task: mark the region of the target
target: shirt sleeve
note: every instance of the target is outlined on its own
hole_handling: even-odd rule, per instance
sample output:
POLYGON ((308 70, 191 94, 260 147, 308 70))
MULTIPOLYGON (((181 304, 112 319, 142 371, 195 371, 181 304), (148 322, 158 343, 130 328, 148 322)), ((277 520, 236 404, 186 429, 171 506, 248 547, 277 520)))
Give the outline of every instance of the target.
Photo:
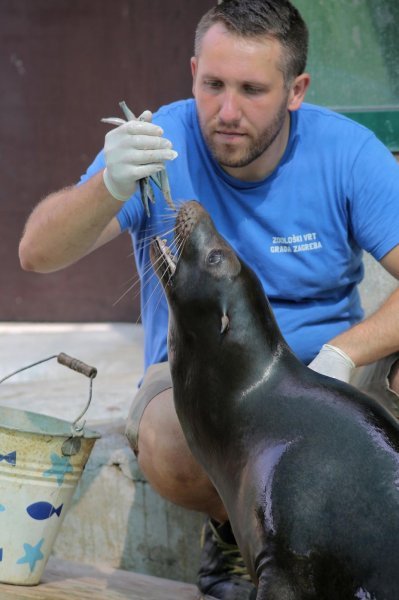
POLYGON ((97 173, 105 168, 105 163, 103 151, 101 150, 97 155, 91 164, 86 171, 80 178, 78 185, 86 182, 97 173))
POLYGON ((399 243, 399 166, 391 152, 372 134, 366 141, 355 159, 352 170, 349 194, 351 227, 355 239, 359 246, 373 255, 376 260, 380 260, 399 243))

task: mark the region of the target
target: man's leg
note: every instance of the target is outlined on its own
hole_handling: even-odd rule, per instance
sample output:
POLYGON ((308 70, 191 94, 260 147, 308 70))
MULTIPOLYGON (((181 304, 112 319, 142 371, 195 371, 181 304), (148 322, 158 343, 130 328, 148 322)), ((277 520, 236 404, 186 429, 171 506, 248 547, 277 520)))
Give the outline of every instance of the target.
POLYGON ((160 363, 149 368, 138 393, 132 404, 128 417, 126 433, 129 441, 138 459, 139 466, 154 489, 163 497, 176 504, 185 508, 202 512, 221 522, 227 520, 227 515, 219 496, 202 468, 193 457, 187 445, 174 408, 171 377, 167 363, 160 363))
POLYGON ((138 451, 137 455, 139 466, 154 489, 163 497, 176 504, 185 508, 202 512, 221 522, 227 520, 227 514, 220 498, 205 472, 192 455, 188 447, 174 409, 172 389, 167 389, 153 398, 144 411, 141 421, 139 431, 138 451))
POLYGON ((127 422, 127 437, 138 459, 139 466, 154 490, 169 501, 185 508, 205 513, 209 516, 204 528, 201 561, 198 585, 205 598, 236 600, 249 600, 255 597, 255 588, 250 581, 229 525, 227 514, 220 498, 203 469, 196 461, 189 450, 178 420, 174 407, 169 368, 165 362, 149 368, 140 390, 133 402, 127 422))

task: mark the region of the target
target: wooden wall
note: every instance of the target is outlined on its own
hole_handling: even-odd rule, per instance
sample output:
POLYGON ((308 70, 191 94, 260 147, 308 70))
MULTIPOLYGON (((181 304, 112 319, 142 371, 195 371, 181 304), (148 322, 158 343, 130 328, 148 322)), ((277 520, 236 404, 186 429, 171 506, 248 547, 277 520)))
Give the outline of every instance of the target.
MULTIPOLYGON (((27 216, 38 201, 50 192, 77 181, 103 143, 106 126, 100 123, 100 117, 118 114, 118 102, 124 98, 137 114, 147 108, 154 110, 162 104, 191 95, 190 57, 192 53, 195 26, 200 17, 217 0, 0 0, 0 264, 0 321, 136 321, 139 315, 139 299, 132 291, 115 304, 136 276, 129 237, 125 235, 68 269, 51 275, 27 274, 20 269, 17 253, 18 242, 27 216)), ((294 0, 308 23, 311 35, 309 67, 313 80, 307 100, 335 107, 343 103, 360 106, 351 93, 375 104, 376 100, 370 93, 371 83, 384 81, 377 86, 378 97, 389 103, 391 121, 380 109, 369 114, 382 118, 381 140, 397 151, 398 130, 397 93, 398 55, 395 41, 399 12, 397 0, 348 0, 314 1, 294 0), (351 69, 364 74, 360 81, 354 80, 351 69), (330 68, 334 68, 334 77, 330 77, 330 68)))
POLYGON ((131 293, 114 305, 136 273, 127 234, 75 265, 57 273, 44 275, 22 272, 17 255, 18 242, 27 216, 38 201, 49 193, 76 182, 103 144, 106 126, 100 123, 100 117, 118 114, 118 102, 124 98, 137 114, 148 108, 154 110, 162 104, 191 95, 191 80, 189 62, 192 52, 195 26, 199 18, 214 2, 209 0, 0 0, 0 182, 0 198, 0 321, 135 321, 139 315, 139 300, 131 293))

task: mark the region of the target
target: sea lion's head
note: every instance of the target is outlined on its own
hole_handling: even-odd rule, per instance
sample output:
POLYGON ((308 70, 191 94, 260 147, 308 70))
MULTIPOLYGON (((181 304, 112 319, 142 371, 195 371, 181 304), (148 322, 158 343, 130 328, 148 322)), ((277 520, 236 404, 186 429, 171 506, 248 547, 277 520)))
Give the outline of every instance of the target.
POLYGON ((183 204, 176 217, 175 236, 175 245, 178 249, 174 255, 164 241, 157 237, 152 244, 150 253, 153 266, 163 285, 170 309, 175 317, 181 321, 185 329, 192 330, 195 321, 202 321, 203 328, 210 320, 219 331, 228 328, 228 299, 231 287, 242 269, 241 263, 232 248, 217 231, 209 215, 197 201, 188 201, 183 204))
MULTIPOLYGON (((275 333, 277 328, 262 287, 256 275, 242 262, 228 242, 220 235, 207 211, 197 201, 188 201, 182 205, 176 217, 175 236, 176 254, 172 253, 164 240, 157 238, 152 242, 150 255, 153 266, 163 284, 169 307, 169 354, 178 345, 195 353, 196 348, 204 349, 212 355, 220 351, 224 340, 229 340, 230 351, 242 353, 244 347, 246 352, 249 345, 253 347, 257 345, 253 333, 254 329, 268 332, 269 341, 272 346, 278 341, 275 333)), ((259 340, 264 340, 264 336, 259 336, 259 340)))

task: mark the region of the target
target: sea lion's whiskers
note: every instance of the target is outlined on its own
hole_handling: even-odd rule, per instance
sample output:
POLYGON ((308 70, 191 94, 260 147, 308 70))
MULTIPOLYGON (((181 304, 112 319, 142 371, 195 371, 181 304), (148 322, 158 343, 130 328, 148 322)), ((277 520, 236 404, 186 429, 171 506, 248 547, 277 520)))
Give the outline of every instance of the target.
MULTIPOLYGON (((179 233, 176 237, 174 241, 177 245, 176 248, 177 252, 180 252, 185 242, 184 238, 182 241, 182 237, 179 233)), ((161 256, 155 260, 153 266, 154 270, 154 274, 157 274, 161 266, 154 268, 160 260, 164 261, 165 260, 163 256, 161 256)), ((154 288, 153 292, 150 297, 147 301, 148 302, 151 297, 161 284, 162 276, 158 278, 158 285, 154 288)), ((156 312, 164 294, 161 294, 156 304, 154 309, 154 313, 156 312)), ((171 272, 165 284, 167 287, 173 274, 171 272)))
MULTIPOLYGON (((156 292, 162 291, 154 308, 154 315, 162 299, 163 295, 163 290, 161 282, 161 278, 158 278, 157 284, 155 286, 152 292, 148 298, 146 302, 142 307, 138 318, 136 322, 137 323, 142 319, 142 315, 144 310, 156 292)), ((163 256, 160 256, 155 262, 155 264, 161 262, 154 270, 154 275, 159 271, 164 260, 163 256)))
POLYGON ((179 199, 174 201, 175 207, 176 205, 176 210, 173 210, 171 207, 167 206, 166 209, 167 210, 170 212, 174 212, 174 213, 176 216, 179 210, 187 201, 188 200, 183 199, 179 199))
MULTIPOLYGON (((141 250, 145 249, 145 247, 150 245, 156 236, 157 231, 160 238, 164 238, 170 234, 174 234, 176 228, 174 223, 174 227, 160 233, 157 225, 155 224, 146 228, 147 235, 142 237, 140 241, 139 248, 141 250), (149 231, 153 229, 153 233, 149 231)), ((116 306, 126 295, 141 283, 140 277, 137 275, 133 279, 132 284, 128 286, 126 290, 119 296, 112 306, 116 306)), ((150 259, 146 264, 142 274, 142 276, 146 275, 149 271, 153 271, 150 279, 146 282, 146 286, 153 277, 157 277, 154 271, 150 259)), ((134 294, 133 299, 136 299, 139 294, 140 289, 138 292, 134 294)), ((175 223, 175 216, 172 218, 175 223)), ((170 216, 167 216, 167 220, 169 220, 170 216)), ((162 260, 162 256, 157 261, 162 260)), ((124 284, 130 283, 130 280, 124 284)), ((133 251, 130 255, 134 255, 133 251)))
MULTIPOLYGON (((113 302, 112 307, 114 307, 131 291, 135 288, 140 281, 138 275, 136 279, 129 287, 113 302)), ((140 289, 134 294, 133 299, 135 299, 139 295, 140 289)))
POLYGON ((178 263, 181 255, 184 248, 185 242, 186 244, 187 238, 182 234, 177 234, 173 242, 173 246, 175 250, 174 253, 177 259, 176 264, 178 263))
MULTIPOLYGON (((138 246, 140 250, 144 250, 146 246, 150 246, 157 234, 162 240, 171 234, 174 236, 171 245, 178 261, 181 252, 184 244, 181 234, 176 235, 176 211, 166 206, 167 213, 161 215, 162 219, 165 224, 173 222, 173 226, 165 231, 159 233, 159 224, 154 224, 146 227, 145 231, 146 235, 141 238, 138 246)), ((158 265, 156 270, 149 260, 142 273, 142 277, 152 270, 152 275, 145 284, 147 287, 153 277, 157 277, 156 271, 158 271, 164 259, 162 256, 155 260, 155 266, 158 265)), ((117 305, 126 295, 137 287, 142 282, 138 274, 133 281, 121 295, 115 301, 112 306, 117 305)), ((157 285, 150 296, 150 299, 160 284, 159 278, 157 285)), ((134 294, 133 299, 136 299, 140 292, 140 289, 134 294)), ((186 201, 179 201, 177 205, 182 205, 186 201)), ((138 318, 138 322, 142 315, 143 307, 138 318)), ((170 276, 167 282, 169 284, 170 276)), ((133 251, 130 255, 134 255, 133 251)))
MULTIPOLYGON (((149 234, 141 239, 140 242, 140 248, 143 249, 147 244, 151 243, 155 236, 154 232, 153 234, 149 234)), ((161 233, 156 233, 159 237, 163 238, 175 232, 175 226, 161 233)))
POLYGON ((151 225, 147 225, 141 230, 140 234, 140 238, 143 239, 147 239, 151 236, 155 236, 159 231, 160 227, 160 223, 154 223, 151 225))
MULTIPOLYGON (((154 271, 154 275, 158 276, 158 282, 150 296, 147 300, 146 304, 142 308, 140 313, 139 320, 142 316, 142 313, 145 307, 148 303, 152 297, 155 292, 158 291, 161 285, 161 280, 165 278, 165 274, 157 275, 166 259, 163 255, 158 256, 151 265, 151 267, 154 271)), ((173 243, 175 250, 174 256, 177 258, 177 262, 185 242, 184 236, 181 234, 177 234, 174 239, 173 243)), ((161 294, 154 308, 154 313, 155 313, 162 299, 163 294, 161 294)), ((173 274, 174 273, 170 272, 169 277, 165 283, 165 287, 168 285, 173 274)))
MULTIPOLYGON (((175 232, 177 211, 166 205, 165 209, 167 212, 158 214, 166 225, 169 221, 169 223, 173 223, 173 227, 162 233, 159 233, 159 224, 155 223, 146 227, 145 231, 146 235, 141 238, 140 243, 140 249, 144 248, 149 241, 150 243, 155 236, 155 234, 160 236, 158 237, 164 237, 170 234, 175 232)), ((176 207, 181 207, 187 200, 179 200, 175 201, 176 207)))
POLYGON ((175 209, 168 204, 164 204, 163 208, 169 213, 170 213, 176 217, 179 210, 182 205, 187 202, 187 200, 181 199, 177 200, 174 200, 175 209))
MULTIPOLYGON (((154 308, 154 312, 155 314, 163 297, 163 293, 162 292, 159 296, 158 300, 154 308)), ((161 285, 161 281, 159 279, 158 281, 158 285, 154 289, 153 293, 155 293, 155 290, 159 290, 161 285)), ((152 298, 152 293, 151 296, 152 298)), ((163 291, 162 289, 161 291, 163 291)))
MULTIPOLYGON (((117 304, 131 291, 141 283, 140 277, 137 275, 134 279, 133 283, 127 288, 117 300, 112 304, 113 308, 117 304)), ((151 269, 151 272, 154 268, 150 261, 148 261, 143 272, 143 275, 148 273, 151 269)), ((150 278, 145 285, 149 285, 149 281, 156 276, 156 270, 154 270, 150 278)), ((155 262, 155 264, 160 263, 163 259, 163 257, 159 257, 155 262)), ((140 292, 140 287, 139 290, 134 294, 133 299, 136 299, 140 292)), ((157 286, 160 284, 158 280, 157 286)))
POLYGON ((177 215, 175 214, 177 213, 166 212, 162 212, 164 213, 158 213, 159 215, 162 219, 175 220, 177 215))

